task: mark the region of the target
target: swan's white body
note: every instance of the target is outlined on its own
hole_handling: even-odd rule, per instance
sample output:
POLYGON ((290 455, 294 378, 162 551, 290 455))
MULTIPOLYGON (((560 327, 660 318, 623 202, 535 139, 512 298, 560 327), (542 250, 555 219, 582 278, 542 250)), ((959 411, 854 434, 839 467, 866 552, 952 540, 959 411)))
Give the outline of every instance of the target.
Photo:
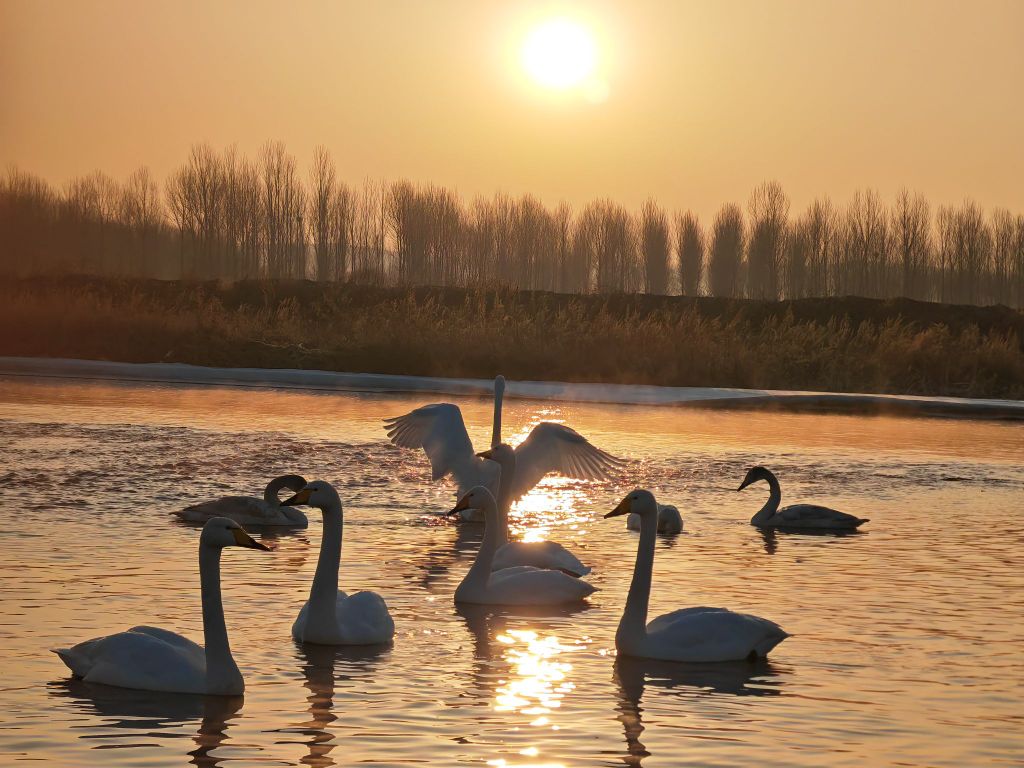
POLYGON ((497 571, 516 566, 530 566, 538 568, 560 570, 571 576, 579 577, 591 573, 591 568, 585 565, 574 555, 560 544, 549 541, 527 542, 515 542, 509 540, 508 516, 510 512, 517 470, 517 457, 514 449, 502 442, 479 455, 498 464, 500 468, 499 490, 496 502, 498 507, 497 524, 499 545, 493 560, 492 570, 497 571))
POLYGON ((738 490, 742 490, 753 482, 764 480, 768 482, 770 490, 769 500, 750 520, 751 525, 761 528, 805 529, 822 530, 854 530, 868 520, 822 506, 805 504, 793 505, 780 509, 781 499, 781 488, 775 475, 764 467, 757 466, 750 469, 738 490))
POLYGON ((275 526, 308 527, 308 520, 301 511, 281 505, 278 494, 282 488, 288 488, 293 492, 300 490, 306 483, 302 477, 295 475, 284 475, 273 480, 266 486, 263 499, 246 496, 228 496, 218 499, 193 505, 173 513, 186 522, 205 522, 213 517, 223 517, 233 520, 243 526, 275 526))
POLYGON ((459 511, 462 506, 472 506, 483 513, 485 522, 484 538, 476 559, 455 592, 455 602, 497 605, 552 605, 580 602, 596 590, 593 586, 558 570, 543 569, 530 566, 515 566, 496 571, 492 570, 493 561, 499 545, 497 504, 489 490, 481 486, 473 489, 463 497, 452 513, 459 511))
MULTIPOLYGON (((672 505, 666 505, 658 504, 657 534, 672 535, 682 532, 684 526, 683 521, 678 509, 672 505)), ((635 513, 632 513, 627 516, 627 528, 631 530, 640 531, 641 527, 641 517, 635 513)))
MULTIPOLYGON (((496 465, 476 456, 459 407, 448 402, 423 406, 399 417, 386 420, 385 428, 391 441, 399 447, 424 450, 431 463, 433 481, 451 474, 457 485, 457 499, 476 486, 485 486, 494 495, 498 494, 499 473, 496 465)), ((604 479, 619 460, 597 448, 574 430, 564 425, 551 422, 542 422, 533 428, 526 440, 516 447, 517 471, 510 495, 513 501, 525 495, 548 473, 557 473, 574 479, 604 479)), ((503 377, 496 378, 492 439, 492 447, 500 444, 502 404, 505 383, 503 377)), ((467 511, 461 518, 480 521, 479 512, 467 511)))
POLYGON ((642 519, 636 563, 624 611, 616 633, 616 649, 622 655, 668 661, 693 662, 719 662, 766 656, 769 651, 788 636, 777 624, 766 619, 721 608, 705 607, 686 608, 662 615, 647 623, 657 529, 658 506, 653 494, 646 491, 633 491, 608 517, 634 512, 642 519))
POLYGON ((320 481, 310 484, 284 504, 307 503, 323 511, 323 535, 318 562, 308 601, 303 606, 292 627, 292 636, 299 642, 327 645, 369 645, 389 643, 394 637, 394 624, 384 600, 379 594, 367 590, 348 595, 338 588, 343 530, 343 514, 341 502, 334 488, 327 483, 320 481))
POLYGON ((136 626, 127 631, 86 641, 74 647, 54 650, 76 677, 89 682, 150 691, 210 695, 241 695, 244 691, 244 680, 231 654, 224 618, 220 584, 220 553, 224 546, 240 546, 268 549, 254 541, 235 522, 222 518, 214 518, 207 522, 200 539, 199 556, 205 648, 174 632, 149 626, 136 626))

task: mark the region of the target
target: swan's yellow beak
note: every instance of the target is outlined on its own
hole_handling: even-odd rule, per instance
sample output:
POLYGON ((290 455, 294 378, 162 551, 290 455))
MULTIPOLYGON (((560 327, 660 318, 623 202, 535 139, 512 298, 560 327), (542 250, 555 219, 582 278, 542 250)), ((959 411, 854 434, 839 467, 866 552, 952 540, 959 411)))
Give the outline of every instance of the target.
POLYGON ((291 506, 304 505, 308 504, 312 491, 308 488, 304 488, 291 497, 281 503, 281 506, 291 506))
POLYGON ((270 552, 270 548, 252 538, 246 531, 241 528, 231 528, 237 546, 248 548, 258 549, 270 552))
POLYGON ((469 495, 468 494, 458 501, 454 508, 447 512, 446 516, 450 517, 455 515, 462 511, 471 508, 467 500, 469 495))
POLYGON ((619 503, 615 509, 605 515, 604 518, 606 519, 617 516, 625 515, 631 513, 631 503, 630 498, 628 495, 619 503))

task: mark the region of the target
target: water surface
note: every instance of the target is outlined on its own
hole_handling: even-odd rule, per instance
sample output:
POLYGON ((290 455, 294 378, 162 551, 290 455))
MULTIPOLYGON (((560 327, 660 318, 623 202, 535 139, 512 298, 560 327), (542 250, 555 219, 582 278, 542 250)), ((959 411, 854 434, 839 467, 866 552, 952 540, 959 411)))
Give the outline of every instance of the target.
MULTIPOLYGON (((592 567, 597 592, 584 610, 533 615, 455 608, 450 597, 474 555, 482 531, 435 518, 454 500, 451 486, 430 483, 426 459, 388 445, 380 420, 436 398, 0 379, 0 498, 5 522, 0 533, 0 657, 6 674, 0 694, 0 764, 31 760, 63 765, 200 766, 463 765, 520 766, 942 765, 1020 764, 1024 749, 1021 691, 1024 680, 1024 578, 1020 517, 1024 495, 1024 428, 1014 423, 690 410, 657 407, 506 401, 506 434, 514 443, 538 420, 563 420, 629 462, 621 475, 605 485, 548 480, 515 509, 514 530, 526 537, 550 536, 571 547, 592 567), (309 591, 322 529, 315 513, 308 531, 263 536, 277 548, 273 553, 228 549, 223 564, 224 597, 233 652, 248 684, 244 699, 226 701, 123 691, 75 683, 50 648, 146 622, 201 638, 195 528, 173 522, 169 510, 225 493, 258 492, 269 476, 294 471, 336 483, 347 509, 341 588, 377 590, 387 599, 398 628, 393 647, 372 652, 300 646, 289 638, 290 625, 309 591), (699 604, 722 605, 772 618, 793 634, 763 665, 690 666, 615 660, 613 638, 630 577, 638 537, 602 515, 638 484, 683 510, 685 533, 658 541, 652 613, 699 604), (786 501, 814 500, 872 520, 860 534, 844 536, 764 535, 746 523, 767 496, 764 487, 734 492, 747 467, 760 462, 778 472, 786 501)), ((488 401, 451 397, 463 407, 473 437, 482 445, 490 436, 488 401)))

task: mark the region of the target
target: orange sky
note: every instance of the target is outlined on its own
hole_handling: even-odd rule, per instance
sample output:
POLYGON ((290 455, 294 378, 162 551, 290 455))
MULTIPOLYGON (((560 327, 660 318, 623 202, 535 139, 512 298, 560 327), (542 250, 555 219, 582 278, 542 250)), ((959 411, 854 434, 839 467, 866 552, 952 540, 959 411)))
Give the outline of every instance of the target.
POLYGON ((162 179, 198 140, 254 152, 266 138, 282 139, 305 166, 316 143, 329 146, 345 179, 403 177, 453 186, 465 195, 533 192, 549 203, 611 197, 635 208, 650 194, 670 208, 692 208, 707 217, 724 201, 745 201, 753 185, 771 177, 783 183, 797 211, 819 193, 845 202, 857 187, 873 186, 889 199, 902 184, 924 192, 934 204, 958 202, 968 195, 987 207, 1000 205, 1024 212, 1024 2, 675 2, 568 3, 416 2, 260 2, 0 0, 0 165, 14 163, 57 182, 98 168, 120 177, 145 163, 162 179), (516 54, 531 25, 555 14, 577 19, 593 31, 609 96, 598 104, 570 92, 548 93, 524 78, 516 54))

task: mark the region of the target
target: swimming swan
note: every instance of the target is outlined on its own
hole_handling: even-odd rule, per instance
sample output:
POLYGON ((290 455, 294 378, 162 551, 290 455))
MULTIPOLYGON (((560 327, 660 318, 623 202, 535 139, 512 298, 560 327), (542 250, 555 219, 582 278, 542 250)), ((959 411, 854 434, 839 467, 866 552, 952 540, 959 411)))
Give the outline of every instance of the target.
POLYGON ((591 568, 585 565, 574 555, 561 545, 550 541, 521 542, 509 540, 508 517, 511 505, 511 493, 515 478, 517 460, 515 451, 506 443, 500 443, 492 448, 477 455, 482 458, 495 462, 500 466, 499 491, 497 500, 498 514, 497 524, 499 545, 492 564, 493 571, 516 566, 531 566, 539 568, 560 570, 571 576, 579 577, 591 573, 591 568))
POLYGON ((645 490, 635 490, 625 497, 605 518, 636 513, 641 517, 641 530, 635 567, 623 615, 619 623, 615 641, 618 652, 626 656, 684 662, 716 662, 762 657, 788 636, 777 624, 765 619, 720 608, 704 607, 686 608, 662 615, 647 623, 656 539, 658 505, 653 494, 645 490))
POLYGON ((394 635, 394 623, 383 598, 375 592, 367 591, 356 592, 350 596, 338 589, 343 529, 343 513, 340 499, 335 489, 328 482, 316 481, 308 484, 294 496, 283 502, 285 506, 304 504, 319 508, 323 514, 323 533, 319 557, 308 601, 303 606, 292 628, 292 636, 299 642, 329 645, 370 645, 390 642, 394 635))
POLYGON ((477 486, 464 495, 448 515, 454 515, 467 508, 477 509, 483 513, 485 521, 484 539, 475 560, 455 592, 455 602, 495 605, 551 605, 579 602, 594 592, 595 588, 588 583, 557 570, 541 569, 529 566, 516 566, 492 572, 492 563, 499 544, 498 506, 489 490, 481 486, 477 486))
MULTIPOLYGON (((675 506, 658 504, 658 512, 657 533, 667 535, 674 535, 682 532, 684 525, 679 511, 675 506)), ((641 530, 641 519, 639 515, 635 513, 631 513, 627 518, 627 529, 638 531, 641 530)))
MULTIPOLYGON (((459 406, 448 403, 439 403, 420 407, 402 416, 385 420, 385 428, 391 441, 399 447, 424 450, 431 462, 432 479, 436 481, 451 474, 457 485, 457 498, 461 498, 471 488, 480 485, 487 487, 494 496, 498 493, 498 467, 475 455, 459 406)), ((517 471, 511 497, 513 501, 525 495, 547 474, 555 473, 575 479, 604 479, 610 470, 621 463, 618 459, 597 448, 570 427, 552 422, 542 422, 534 427, 527 438, 516 447, 517 471)), ((495 379, 495 393, 492 435, 492 447, 500 443, 502 403, 506 380, 500 376, 495 379)))
POLYGON ((306 516, 299 510, 282 506, 279 497, 280 491, 285 488, 294 493, 302 489, 306 484, 305 479, 298 475, 289 474, 275 478, 266 487, 262 499, 246 496, 226 496, 216 500, 199 503, 174 512, 181 519, 188 522, 204 522, 213 517, 224 517, 233 520, 243 526, 284 526, 305 527, 309 524, 306 516))
POLYGON ((770 492, 769 501, 750 519, 750 524, 762 528, 798 528, 836 530, 853 530, 869 520, 860 518, 822 506, 803 504, 793 505, 780 509, 781 491, 778 481, 773 473, 764 467, 756 466, 748 470, 744 480, 737 490, 740 491, 758 480, 768 481, 770 492))
POLYGON ((212 518, 205 525, 200 536, 199 563, 205 648, 174 632, 149 626, 136 626, 127 631, 86 641, 69 648, 53 649, 75 676, 89 682, 150 691, 233 696, 241 695, 244 690, 244 681, 230 651, 224 616, 220 583, 221 549, 231 546, 268 550, 266 546, 256 541, 235 522, 225 518, 212 518))

